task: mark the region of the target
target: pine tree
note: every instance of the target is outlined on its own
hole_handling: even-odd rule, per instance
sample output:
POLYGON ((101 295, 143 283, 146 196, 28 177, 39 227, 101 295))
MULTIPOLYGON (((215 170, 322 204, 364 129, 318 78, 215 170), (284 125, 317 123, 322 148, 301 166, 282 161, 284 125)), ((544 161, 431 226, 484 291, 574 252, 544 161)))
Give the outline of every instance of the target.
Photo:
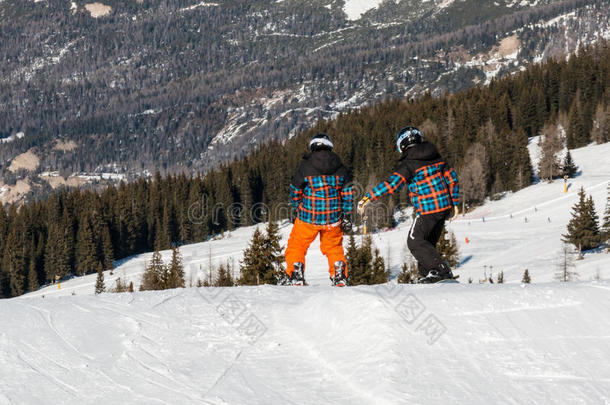
POLYGON ((170 238, 167 225, 168 225, 166 221, 170 221, 167 217, 167 211, 163 218, 163 222, 157 218, 155 221, 155 227, 154 225, 155 232, 154 249, 157 251, 166 250, 170 248, 170 238))
POLYGON ((567 234, 563 235, 563 240, 575 246, 579 252, 580 258, 583 250, 587 250, 598 247, 601 241, 600 234, 598 227, 598 220, 592 197, 587 198, 583 187, 579 192, 579 202, 572 207, 572 217, 568 224, 567 230, 567 234))
POLYGON ((100 247, 101 253, 102 263, 104 270, 110 270, 114 269, 114 262, 113 264, 114 256, 114 250, 112 244, 112 240, 110 234, 109 229, 107 225, 103 225, 101 232, 101 236, 100 247))
POLYGON ((161 290, 165 288, 164 282, 166 270, 166 266, 164 264, 161 256, 159 252, 155 251, 152 256, 151 262, 146 266, 145 271, 142 277, 140 288, 141 291, 154 290, 161 290))
POLYGON ((556 272, 555 277, 558 281, 565 282, 569 282, 574 280, 578 278, 578 274, 573 270, 575 267, 572 258, 570 254, 570 250, 567 244, 564 244, 562 248, 559 261, 557 267, 558 271, 556 272))
POLYGON ((516 191, 531 184, 532 180, 532 167, 527 147, 528 143, 528 139, 524 131, 520 129, 513 133, 509 134, 505 145, 504 146, 507 150, 507 156, 503 157, 500 161, 502 165, 510 164, 509 171, 503 174, 509 176, 505 178, 511 190, 516 191))
POLYGON ((95 294, 99 294, 105 292, 105 288, 103 270, 101 263, 98 263, 97 272, 97 277, 95 287, 95 294))
POLYGON ((267 257, 266 259, 269 265, 268 269, 264 274, 262 279, 265 284, 278 284, 282 279, 286 273, 284 267, 285 258, 283 254, 283 250, 280 244, 281 238, 279 231, 279 225, 275 222, 270 220, 267 224, 265 242, 263 247, 267 257))
POLYGON ((281 282, 285 272, 283 265, 284 261, 284 257, 282 253, 282 248, 280 244, 281 236, 279 233, 279 227, 274 221, 269 221, 266 228, 266 236, 257 228, 254 233, 249 246, 244 252, 244 258, 241 263, 240 270, 241 275, 238 282, 239 285, 277 284, 281 282))
POLYGON ((411 284, 416 283, 418 276, 418 272, 417 267, 415 263, 411 262, 408 266, 407 263, 403 263, 400 273, 397 278, 397 283, 402 284, 411 284))
POLYGON ((352 232, 349 236, 348 246, 345 252, 347 263, 348 270, 351 275, 352 268, 357 264, 358 248, 356 242, 355 237, 352 232))
POLYGON ((437 248, 443 259, 448 263, 450 267, 454 267, 458 265, 460 260, 456 237, 454 233, 452 232, 449 233, 449 238, 447 238, 447 231, 445 227, 444 227, 441 234, 437 248))
POLYGON ((571 149, 579 147, 586 146, 589 140, 589 133, 587 133, 583 117, 581 104, 577 97, 574 101, 570 110, 568 118, 569 121, 567 131, 567 146, 571 149))
POLYGON ((174 247, 172 250, 172 258, 167 272, 168 280, 165 280, 165 288, 185 288, 184 271, 182 262, 182 258, 178 247, 174 247))
POLYGON ((86 218, 81 221, 77 235, 77 240, 75 249, 76 267, 77 274, 84 275, 94 271, 97 269, 97 250, 93 239, 93 235, 89 220, 86 218))
POLYGON ((25 258, 23 246, 23 242, 19 236, 17 230, 15 228, 10 231, 6 242, 5 249, 2 259, 2 267, 8 274, 9 278, 10 296, 13 297, 23 294, 25 289, 25 258))
POLYGON ((362 241, 362 245, 359 247, 355 245, 355 248, 352 250, 348 248, 347 257, 346 256, 349 274, 348 281, 349 285, 358 285, 367 284, 368 280, 368 274, 370 274, 372 269, 372 263, 373 257, 371 248, 372 244, 372 240, 370 236, 365 236, 362 241))
POLYGON ((263 248, 265 244, 265 237, 257 226, 254 232, 249 247, 244 252, 244 256, 240 266, 240 272, 239 285, 258 285, 262 283, 262 279, 261 275, 265 273, 267 269, 263 248))
POLYGON ((562 172, 563 175, 568 177, 571 178, 578 172, 578 168, 573 161, 571 155, 570 151, 568 150, 563 163, 562 172))
POLYGON ((380 255, 378 249, 373 249, 373 244, 371 236, 366 236, 363 240, 361 247, 355 247, 355 240, 350 236, 350 245, 353 243, 352 249, 348 248, 347 255, 347 261, 349 272, 349 276, 348 281, 349 285, 367 285, 383 283, 387 282, 389 278, 389 271, 385 269, 385 263, 383 259, 380 255))
POLYGON ((390 274, 389 270, 385 266, 385 262, 378 249, 374 249, 374 257, 372 265, 372 269, 368 284, 371 285, 378 284, 382 284, 388 282, 390 274))
POLYGON ((39 288, 38 275, 36 268, 36 264, 34 260, 31 260, 30 262, 28 274, 28 291, 33 292, 31 291, 35 291, 39 288))
POLYGON ((216 287, 230 287, 234 286, 234 282, 230 270, 230 266, 221 264, 218 269, 218 273, 213 285, 216 287))
POLYGON ((67 247, 66 234, 60 225, 54 224, 50 224, 45 252, 44 265, 47 280, 54 282, 58 278, 63 278, 71 273, 70 254, 67 247))
POLYGON ((603 243, 606 243, 607 247, 607 251, 610 252, 610 182, 607 188, 607 196, 606 207, 604 215, 602 227, 600 233, 601 239, 603 243))
POLYGON ((531 283, 531 280, 530 275, 528 269, 525 269, 521 282, 527 284, 531 283))

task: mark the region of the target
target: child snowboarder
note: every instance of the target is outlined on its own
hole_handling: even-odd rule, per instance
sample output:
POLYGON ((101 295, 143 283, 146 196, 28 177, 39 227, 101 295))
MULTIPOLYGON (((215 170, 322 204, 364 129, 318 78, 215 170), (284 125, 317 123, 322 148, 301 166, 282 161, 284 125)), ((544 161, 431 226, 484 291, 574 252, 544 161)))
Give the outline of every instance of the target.
POLYGON ((285 254, 287 265, 286 271, 293 285, 304 285, 305 256, 311 243, 320 233, 320 249, 328 260, 330 278, 334 286, 346 286, 348 271, 343 249, 343 230, 351 229, 351 220, 353 193, 351 184, 351 174, 342 163, 338 155, 332 151, 334 146, 330 138, 325 134, 318 134, 310 140, 310 154, 304 157, 290 185, 293 226, 288 242, 285 254))
POLYGON ((368 192, 358 204, 358 211, 362 215, 367 204, 371 201, 396 192, 406 185, 409 191, 410 198, 416 213, 416 217, 410 229, 407 244, 411 252, 417 261, 420 277, 418 283, 434 283, 444 279, 454 278, 451 269, 438 252, 436 246, 446 221, 453 214, 452 221, 458 216, 459 190, 457 174, 441 157, 437 149, 432 143, 424 142, 422 133, 415 127, 406 127, 399 131, 396 144, 402 156, 395 170, 388 180, 381 183, 368 192))

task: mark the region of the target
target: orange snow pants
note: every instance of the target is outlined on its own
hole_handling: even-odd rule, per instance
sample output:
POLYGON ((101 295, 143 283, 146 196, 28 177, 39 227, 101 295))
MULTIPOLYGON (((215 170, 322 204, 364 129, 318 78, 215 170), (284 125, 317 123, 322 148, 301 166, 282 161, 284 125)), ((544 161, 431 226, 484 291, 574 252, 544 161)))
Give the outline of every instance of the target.
MULTIPOLYGON (((340 261, 347 263, 343 249, 343 233, 340 225, 333 226, 325 225, 315 225, 304 222, 297 218, 292 229, 287 245, 285 256, 287 264, 286 272, 291 277, 294 267, 294 263, 299 262, 305 264, 305 256, 310 245, 320 233, 320 250, 328 258, 329 272, 330 276, 334 277, 335 273, 334 266, 335 262, 340 261)), ((349 269, 346 268, 346 276, 349 269)))

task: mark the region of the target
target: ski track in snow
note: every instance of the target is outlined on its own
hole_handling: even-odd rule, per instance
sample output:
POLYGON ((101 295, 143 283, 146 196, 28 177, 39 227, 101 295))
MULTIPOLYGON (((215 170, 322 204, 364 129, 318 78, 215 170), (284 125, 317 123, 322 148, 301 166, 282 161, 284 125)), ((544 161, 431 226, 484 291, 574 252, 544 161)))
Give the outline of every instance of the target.
POLYGON ((386 290, 371 286, 338 289, 322 286, 296 288, 267 286, 224 289, 189 289, 154 292, 3 300, 0 307, 4 327, 0 333, 0 378, 3 382, 2 393, 13 403, 127 403, 191 404, 336 404, 465 403, 603 403, 610 393, 610 367, 603 359, 610 357, 610 319, 608 315, 610 282, 568 283, 432 286, 400 285, 386 290), (235 296, 268 327, 264 335, 250 345, 239 332, 239 321, 230 324, 216 310, 226 296, 235 296), (446 332, 431 346, 418 325, 431 314, 444 325, 446 332), (402 317, 398 304, 412 295, 424 306, 424 313, 412 323, 402 317), (210 302, 201 295, 218 290, 218 303, 210 302), (49 323, 43 310, 55 314, 49 323), (441 388, 435 380, 445 381, 441 388))
MULTIPOLYGON (((457 271, 463 284, 431 286, 389 284, 338 289, 330 287, 325 259, 319 252, 319 242, 314 242, 307 257, 307 277, 310 287, 297 288, 282 287, 192 288, 165 291, 93 295, 96 274, 73 278, 18 298, 0 301, 0 404, 64 403, 69 404, 123 403, 146 404, 332 404, 559 403, 609 404, 610 392, 610 318, 607 313, 610 300, 610 253, 587 252, 584 260, 575 263, 581 282, 563 283, 553 282, 562 237, 581 186, 594 198, 598 215, 603 214, 610 171, 610 143, 571 151, 582 175, 570 180, 569 194, 563 194, 563 181, 539 183, 478 208, 450 225, 458 241, 463 264, 457 271), (256 317, 265 328, 259 339, 251 343, 243 327, 247 314, 256 317), (434 344, 428 345, 425 320, 436 319, 445 331, 434 344), (220 309, 229 298, 238 299, 243 315, 232 320, 220 309), (495 275, 503 269, 507 285, 477 284, 485 272, 495 275), (405 318, 402 305, 412 299, 423 311, 414 319, 405 318), (524 268, 529 268, 534 285, 519 285, 524 268), (598 272, 602 281, 590 281, 598 272), (470 276, 475 284, 465 284, 470 276)), ((230 258, 237 264, 254 228, 242 228, 226 234, 222 239, 182 247, 187 280, 205 279, 209 261, 216 267, 230 258)), ((396 276, 405 257, 405 240, 412 221, 406 220, 397 229, 373 234, 373 240, 396 276)), ((112 276, 106 271, 106 286, 112 287, 118 277, 137 286, 149 253, 122 260, 112 276)), ((285 223, 281 229, 284 245, 291 227, 285 223)), ((533 157, 537 154, 535 145, 529 145, 533 157)), ((172 252, 161 252, 166 261, 172 252)))

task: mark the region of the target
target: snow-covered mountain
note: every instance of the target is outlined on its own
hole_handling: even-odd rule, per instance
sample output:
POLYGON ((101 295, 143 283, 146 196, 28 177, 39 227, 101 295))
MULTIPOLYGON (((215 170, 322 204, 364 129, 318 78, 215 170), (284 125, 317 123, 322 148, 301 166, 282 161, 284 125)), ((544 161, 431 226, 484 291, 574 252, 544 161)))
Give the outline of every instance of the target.
MULTIPOLYGON (((332 288, 316 242, 307 256, 309 287, 270 286, 223 288, 189 288, 164 291, 93 295, 95 275, 72 279, 17 298, 0 301, 0 404, 64 403, 68 404, 127 403, 242 404, 360 404, 531 403, 538 404, 573 403, 604 404, 610 396, 609 338, 610 254, 601 251, 589 252, 575 265, 581 282, 563 283, 552 280, 557 268, 561 234, 565 229, 580 186, 593 196, 598 212, 604 210, 610 176, 610 143, 573 150, 572 155, 582 174, 570 180, 568 194, 563 194, 562 181, 536 184, 497 201, 491 201, 449 225, 459 241, 462 264, 456 271, 461 277, 461 285, 397 285, 394 280, 385 285, 332 288), (484 272, 496 274, 501 269, 505 274, 506 285, 478 284, 484 272), (534 284, 523 285, 519 282, 526 267, 534 284)), ((188 283, 208 275, 201 269, 239 259, 254 229, 242 227, 221 239, 182 247, 188 283)), ((373 235, 374 242, 389 260, 394 276, 405 259, 405 242, 410 222, 409 218, 396 229, 373 235)), ((110 286, 118 276, 137 285, 149 253, 120 262, 112 275, 105 273, 106 284, 110 286)), ((534 164, 539 152, 536 138, 529 145, 534 164)), ((282 229, 285 242, 289 227, 286 223, 282 229)))
POLYGON ((493 2, 485 0, 318 0, 200 1, 196 0, 104 1, 93 3, 63 0, 43 1, 17 0, 0 3, 0 52, 6 55, 0 69, 0 137, 16 141, 0 144, 0 169, 9 166, 14 158, 34 147, 41 165, 32 172, 93 173, 118 172, 139 176, 157 169, 197 171, 211 168, 268 140, 289 138, 318 120, 331 118, 341 112, 384 99, 461 90, 523 69, 525 65, 552 57, 564 57, 582 46, 610 36, 609 0, 498 0, 493 2), (75 146, 67 153, 54 149, 58 139, 75 146))

